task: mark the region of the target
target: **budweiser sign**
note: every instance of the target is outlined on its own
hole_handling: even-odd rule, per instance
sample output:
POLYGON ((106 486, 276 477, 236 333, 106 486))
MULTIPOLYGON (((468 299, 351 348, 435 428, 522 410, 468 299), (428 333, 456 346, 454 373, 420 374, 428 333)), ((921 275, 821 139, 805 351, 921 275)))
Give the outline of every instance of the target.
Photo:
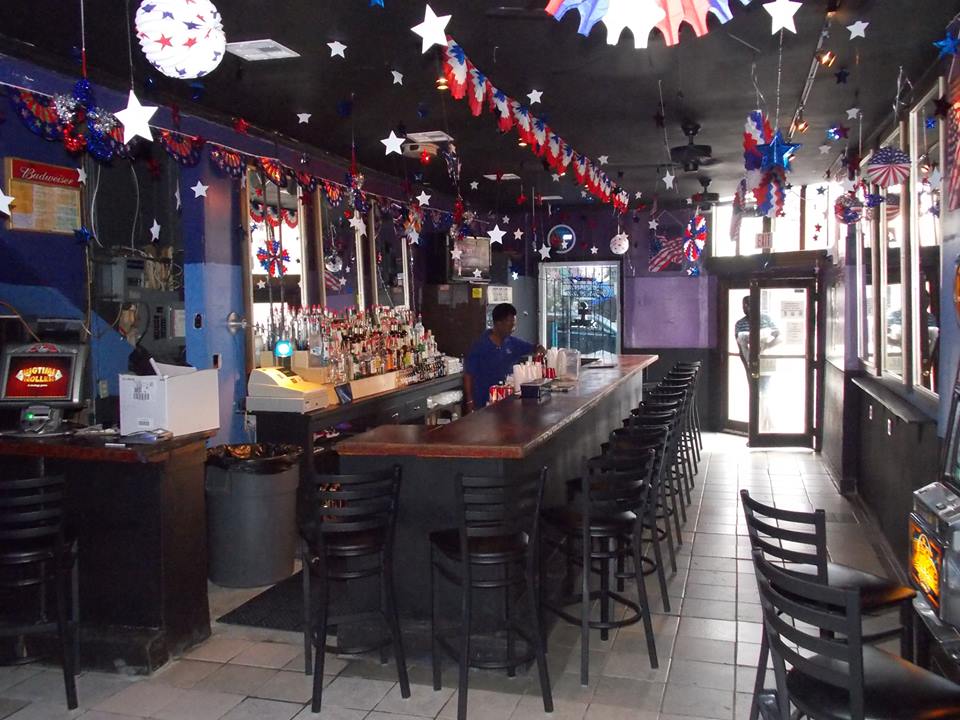
POLYGON ((58 187, 79 188, 79 176, 76 169, 14 158, 11 161, 11 177, 15 180, 58 187))

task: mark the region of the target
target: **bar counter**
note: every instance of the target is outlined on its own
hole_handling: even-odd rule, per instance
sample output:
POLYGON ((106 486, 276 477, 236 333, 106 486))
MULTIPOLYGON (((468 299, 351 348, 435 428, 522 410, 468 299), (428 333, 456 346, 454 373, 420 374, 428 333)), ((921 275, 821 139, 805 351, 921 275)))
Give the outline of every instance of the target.
POLYGON ((652 355, 616 356, 611 366, 583 366, 578 384, 566 393, 554 393, 542 402, 514 397, 477 411, 453 423, 437 426, 385 425, 343 441, 336 445, 342 473, 362 472, 400 464, 402 471, 396 552, 398 610, 404 618, 425 621, 429 616, 429 532, 457 526, 454 476, 458 473, 499 476, 535 471, 546 464, 548 470, 545 504, 565 503, 565 481, 577 476, 582 457, 598 454, 601 445, 641 398, 644 370, 659 359, 652 355))

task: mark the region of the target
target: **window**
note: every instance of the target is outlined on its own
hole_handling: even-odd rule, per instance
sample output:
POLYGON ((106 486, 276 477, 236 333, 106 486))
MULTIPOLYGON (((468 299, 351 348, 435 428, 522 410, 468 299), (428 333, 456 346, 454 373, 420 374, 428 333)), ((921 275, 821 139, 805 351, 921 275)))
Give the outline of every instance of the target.
MULTIPOLYGON (((881 261, 881 308, 884 325, 882 344, 882 371, 903 379, 904 369, 904 315, 904 257, 907 234, 907 223, 903 207, 909 204, 905 195, 908 186, 902 182, 880 190, 882 201, 879 214, 881 261)), ((902 134, 899 128, 880 144, 884 147, 902 147, 902 134)))
POLYGON ((913 147, 911 177, 911 242, 910 246, 912 318, 911 342, 914 361, 912 365, 912 381, 914 385, 937 394, 940 326, 940 252, 941 238, 940 215, 944 139, 942 118, 937 117, 935 101, 945 93, 944 83, 941 79, 911 112, 910 127, 913 147))
POLYGON ((858 225, 857 232, 858 306, 859 330, 858 334, 859 356, 862 361, 872 368, 876 368, 876 345, 875 330, 876 308, 874 262, 873 251, 877 225, 877 213, 868 211, 864 213, 864 218, 858 225))

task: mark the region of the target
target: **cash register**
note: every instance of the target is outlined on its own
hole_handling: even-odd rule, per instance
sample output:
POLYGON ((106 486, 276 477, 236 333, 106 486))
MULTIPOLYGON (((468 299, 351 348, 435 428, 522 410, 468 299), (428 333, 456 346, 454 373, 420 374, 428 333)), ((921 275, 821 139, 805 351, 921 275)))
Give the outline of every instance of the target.
POLYGON ((328 395, 326 386, 309 382, 287 367, 266 367, 256 369, 251 372, 248 382, 246 407, 249 411, 263 412, 307 413, 327 406, 328 395))

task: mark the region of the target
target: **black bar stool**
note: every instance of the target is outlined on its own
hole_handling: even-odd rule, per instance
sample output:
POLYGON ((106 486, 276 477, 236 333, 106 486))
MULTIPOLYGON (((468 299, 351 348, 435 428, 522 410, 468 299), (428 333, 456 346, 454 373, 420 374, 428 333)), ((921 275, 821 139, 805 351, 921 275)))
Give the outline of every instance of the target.
POLYGON ((301 499, 299 510, 300 531, 309 551, 303 572, 319 581, 320 586, 315 607, 308 583, 305 587, 306 619, 304 630, 315 652, 313 671, 312 712, 321 710, 325 651, 355 654, 379 648, 382 662, 386 662, 386 645, 392 641, 402 698, 411 696, 393 585, 393 560, 397 502, 401 478, 400 466, 382 471, 348 475, 315 475, 307 497, 301 499), (371 577, 379 577, 380 600, 379 609, 334 616, 329 615, 330 583, 352 581, 371 577), (327 647, 326 642, 327 626, 369 621, 381 621, 391 639, 362 647, 327 647))
POLYGON ((574 559, 578 556, 581 567, 581 593, 559 599, 557 605, 545 600, 544 606, 566 621, 581 627, 581 685, 589 684, 589 629, 600 629, 602 639, 607 640, 609 630, 643 621, 651 667, 658 668, 655 641, 643 573, 643 526, 651 498, 651 478, 655 457, 654 450, 649 450, 642 462, 635 457, 624 459, 597 457, 585 461, 581 477, 581 490, 575 502, 565 506, 546 509, 543 514, 548 528, 560 535, 559 547, 574 559), (632 558, 639 602, 634 602, 610 588, 611 563, 627 555, 632 558), (633 611, 620 620, 611 618, 611 600, 633 611), (590 590, 590 577, 594 572, 595 563, 599 565, 600 590, 590 590), (600 600, 600 621, 589 619, 592 600, 600 600), (567 612, 564 607, 580 604, 579 617, 567 612), (579 552, 574 548, 579 539, 579 552))
POLYGON ((687 522, 686 507, 692 502, 690 493, 692 485, 688 478, 688 467, 683 461, 680 444, 680 437, 682 433, 682 418, 681 409, 678 403, 660 403, 642 406, 630 412, 632 417, 623 420, 624 428, 644 428, 654 426, 658 427, 666 424, 670 426, 670 436, 666 466, 668 477, 667 489, 679 500, 676 506, 679 510, 679 519, 675 519, 679 546, 683 544, 679 521, 687 522))
POLYGON ((511 677, 515 675, 516 667, 536 659, 539 675, 544 712, 553 712, 553 704, 539 606, 540 590, 539 515, 547 469, 543 468, 540 472, 518 477, 481 477, 458 474, 456 480, 459 527, 431 533, 431 647, 434 690, 441 690, 441 672, 437 647, 445 651, 459 663, 457 720, 467 720, 468 673, 470 666, 488 669, 506 669, 511 677), (473 593, 485 590, 502 593, 506 640, 505 660, 481 661, 471 659, 473 593), (459 652, 448 640, 451 634, 437 628, 437 577, 443 578, 461 589, 461 619, 456 632, 460 639, 459 652), (525 619, 514 617, 514 597, 519 590, 525 594, 528 613, 525 619), (515 635, 525 642, 526 650, 521 656, 516 654, 515 635))
MULTIPOLYGON (((58 633, 68 710, 78 708, 78 702, 75 678, 78 652, 77 631, 78 610, 77 546, 65 540, 63 510, 65 491, 63 476, 53 475, 22 479, 0 479, 0 598, 34 591, 37 595, 37 616, 31 619, 23 619, 15 610, 9 615, 0 612, 0 637, 19 637, 28 635, 58 633), (48 595, 52 589, 55 601, 55 619, 50 619, 48 595)), ((0 607, 16 608, 17 603, 5 601, 0 607)))
POLYGON ((892 654, 866 644, 862 633, 862 591, 856 588, 836 588, 817 582, 814 577, 788 572, 765 560, 760 550, 754 550, 754 562, 763 613, 765 631, 774 660, 780 716, 784 720, 793 717, 807 717, 819 720, 842 718, 853 720, 877 719, 924 720, 935 718, 960 718, 960 686, 892 654), (799 714, 791 715, 791 703, 798 709, 799 714))
MULTIPOLYGON (((901 641, 901 655, 912 661, 912 602, 916 594, 914 590, 888 579, 851 567, 830 562, 827 557, 825 514, 823 510, 804 512, 771 507, 750 498, 748 490, 741 490, 740 494, 752 548, 762 560, 771 559, 779 564, 787 573, 817 582, 828 587, 858 593, 858 602, 864 612, 873 615, 899 610, 902 624, 893 628, 864 636, 858 627, 858 633, 864 642, 875 643, 899 636, 901 641)), ((751 710, 751 720, 756 720, 759 709, 756 701, 763 688, 770 642, 765 631, 762 637, 755 686, 754 699, 751 710)))

